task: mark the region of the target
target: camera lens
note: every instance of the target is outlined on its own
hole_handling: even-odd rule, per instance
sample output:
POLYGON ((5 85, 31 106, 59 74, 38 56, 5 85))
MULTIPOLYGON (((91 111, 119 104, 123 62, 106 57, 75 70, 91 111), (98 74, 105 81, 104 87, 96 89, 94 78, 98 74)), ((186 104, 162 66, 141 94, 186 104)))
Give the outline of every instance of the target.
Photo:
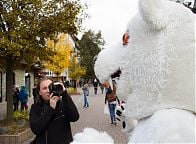
POLYGON ((61 96, 62 92, 63 92, 63 88, 61 84, 56 84, 52 83, 48 86, 50 93, 53 93, 53 96, 61 96))

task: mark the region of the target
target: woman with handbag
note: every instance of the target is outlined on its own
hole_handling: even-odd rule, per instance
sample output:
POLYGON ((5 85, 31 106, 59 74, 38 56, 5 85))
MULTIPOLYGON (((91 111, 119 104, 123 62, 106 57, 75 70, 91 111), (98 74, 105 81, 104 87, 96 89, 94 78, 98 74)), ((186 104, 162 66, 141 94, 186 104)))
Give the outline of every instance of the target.
MULTIPOLYGON (((108 106, 110 114, 111 122, 111 124, 116 124, 114 125, 118 124, 116 122, 116 112, 115 114, 116 109, 117 101, 119 105, 119 100, 117 96, 116 95, 115 89, 114 87, 112 91, 112 89, 108 82, 106 84, 107 93, 106 91, 105 101, 105 105, 108 101, 108 106)), ((112 86, 115 87, 115 85, 112 86)))

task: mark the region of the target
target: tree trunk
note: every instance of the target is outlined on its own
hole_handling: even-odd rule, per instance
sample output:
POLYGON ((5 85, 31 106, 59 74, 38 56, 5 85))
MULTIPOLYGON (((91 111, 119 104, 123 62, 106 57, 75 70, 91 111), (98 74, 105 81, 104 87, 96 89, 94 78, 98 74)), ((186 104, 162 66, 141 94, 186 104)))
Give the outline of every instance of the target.
POLYGON ((7 119, 8 121, 12 121, 13 119, 13 63, 12 56, 7 56, 6 59, 6 90, 7 106, 7 119))
POLYGON ((0 97, 0 102, 2 102, 2 94, 3 96, 2 91, 2 82, 3 76, 1 75, 3 75, 1 70, 0 78, 1 82, 0 80, 0 92, 1 90, 0 97))

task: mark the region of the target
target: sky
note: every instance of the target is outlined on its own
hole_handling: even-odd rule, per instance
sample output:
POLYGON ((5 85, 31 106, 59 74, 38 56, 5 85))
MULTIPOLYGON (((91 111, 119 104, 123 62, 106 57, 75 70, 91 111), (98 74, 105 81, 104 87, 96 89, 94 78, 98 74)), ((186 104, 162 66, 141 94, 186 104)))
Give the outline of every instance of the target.
POLYGON ((134 15, 137 11, 137 8, 138 0, 81 0, 82 2, 86 2, 88 6, 88 8, 86 12, 89 14, 90 18, 85 20, 83 24, 83 26, 86 30, 90 29, 94 31, 96 33, 100 30, 102 34, 102 36, 106 43, 105 48, 110 47, 120 41, 121 41, 123 35, 126 30, 126 27, 129 21, 134 15))

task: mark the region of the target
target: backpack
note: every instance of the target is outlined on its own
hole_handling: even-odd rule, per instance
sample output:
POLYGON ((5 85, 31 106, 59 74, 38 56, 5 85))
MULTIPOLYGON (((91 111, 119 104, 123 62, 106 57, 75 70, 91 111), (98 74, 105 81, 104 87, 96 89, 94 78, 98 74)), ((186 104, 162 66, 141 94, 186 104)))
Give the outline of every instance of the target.
POLYGON ((116 96, 113 91, 111 93, 106 96, 106 98, 108 102, 112 102, 116 100, 116 96))
POLYGON ((19 93, 19 97, 18 97, 20 102, 23 103, 25 103, 27 100, 27 95, 24 91, 20 91, 19 93))

